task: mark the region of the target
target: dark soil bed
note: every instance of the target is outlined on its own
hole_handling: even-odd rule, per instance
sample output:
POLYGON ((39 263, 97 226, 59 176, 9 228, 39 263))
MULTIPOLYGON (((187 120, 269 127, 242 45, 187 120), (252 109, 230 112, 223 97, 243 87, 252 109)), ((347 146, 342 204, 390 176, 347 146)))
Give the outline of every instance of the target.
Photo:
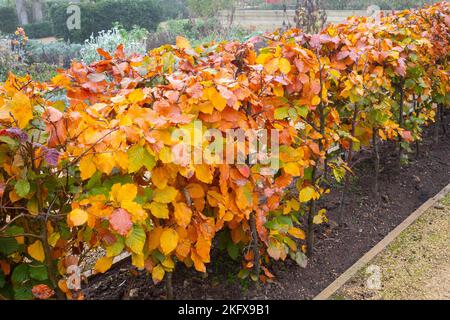
MULTIPOLYGON (((422 144, 419 156, 410 155, 410 162, 402 168, 400 174, 394 172, 396 167, 396 154, 393 145, 385 145, 381 148, 382 162, 380 177, 380 200, 373 197, 373 172, 371 159, 359 163, 355 170, 357 175, 352 181, 349 193, 346 198, 343 222, 335 228, 330 224, 321 225, 316 231, 316 242, 314 254, 304 269, 288 258, 285 262, 273 263, 270 267, 276 277, 272 283, 261 284, 259 289, 253 282, 237 280, 236 275, 240 267, 240 262, 231 260, 227 255, 219 252, 212 252, 212 263, 207 266, 207 274, 202 274, 179 265, 173 277, 173 283, 175 299, 311 299, 340 275, 423 203, 438 192, 450 182, 450 136, 441 136, 439 146, 433 146, 429 135, 422 144)), ((93 276, 83 290, 87 299, 165 299, 165 288, 164 283, 155 286, 150 277, 144 272, 138 272, 131 267, 128 259, 117 264, 105 274, 93 276)), ((340 189, 335 186, 321 205, 327 209, 331 221, 339 208, 340 189)))

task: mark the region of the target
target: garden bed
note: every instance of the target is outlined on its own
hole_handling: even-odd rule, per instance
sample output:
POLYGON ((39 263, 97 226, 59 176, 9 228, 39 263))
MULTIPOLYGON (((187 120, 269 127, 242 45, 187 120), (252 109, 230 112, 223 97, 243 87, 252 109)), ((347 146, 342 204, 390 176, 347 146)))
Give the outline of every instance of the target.
MULTIPOLYGON (((386 144, 382 149, 383 154, 387 155, 381 167, 380 180, 380 201, 373 196, 373 173, 371 160, 359 163, 355 169, 357 178, 353 182, 350 192, 347 197, 343 222, 337 227, 332 224, 321 225, 316 231, 316 242, 315 251, 306 268, 301 268, 294 262, 290 260, 284 263, 274 263, 270 267, 276 277, 273 282, 262 285, 258 288, 250 280, 240 281, 236 276, 241 264, 212 251, 212 263, 207 266, 207 274, 201 274, 179 264, 173 278, 173 286, 176 299, 311 299, 328 285, 391 231, 416 209, 450 182, 450 136, 442 137, 438 147, 434 146, 429 137, 422 143, 419 157, 411 156, 410 163, 404 166, 399 174, 394 172, 396 156, 393 144, 386 144)), ((103 275, 93 276, 83 290, 87 299, 165 299, 165 288, 164 283, 154 286, 150 277, 143 271, 137 271, 131 267, 129 260, 124 260, 116 265, 103 275)), ((328 210, 331 221, 339 206, 340 190, 338 187, 321 204, 328 210)))

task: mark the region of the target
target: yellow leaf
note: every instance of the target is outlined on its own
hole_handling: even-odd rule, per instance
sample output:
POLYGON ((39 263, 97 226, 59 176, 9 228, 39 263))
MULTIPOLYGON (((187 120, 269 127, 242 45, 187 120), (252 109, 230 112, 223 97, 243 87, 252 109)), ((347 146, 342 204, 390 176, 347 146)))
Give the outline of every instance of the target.
POLYGON ((278 85, 274 87, 273 90, 274 95, 278 97, 283 97, 284 95, 284 89, 282 85, 278 85))
POLYGON ((219 92, 213 87, 211 87, 206 89, 209 100, 210 100, 215 108, 216 109, 220 111, 222 111, 226 106, 227 100, 221 96, 219 92))
POLYGON ((298 211, 300 207, 300 206, 299 202, 295 199, 291 199, 290 201, 289 199, 289 204, 293 210, 294 209, 296 211, 298 211))
POLYGON ((159 189, 155 190, 155 192, 153 200, 154 201, 161 203, 169 203, 175 200, 175 199, 178 194, 178 190, 171 186, 167 186, 167 187, 163 189, 159 189))
POLYGON ((126 152, 122 151, 116 151, 114 154, 114 158, 116 165, 117 166, 124 170, 127 170, 128 168, 128 156, 126 152))
POLYGON ((304 240, 305 239, 305 235, 304 231, 300 229, 295 227, 291 227, 288 231, 288 233, 297 238, 300 239, 304 240))
POLYGON ((197 179, 205 183, 209 184, 212 182, 213 178, 213 176, 211 172, 210 166, 206 164, 202 164, 195 166, 195 174, 197 179))
POLYGON ((45 259, 45 255, 42 243, 39 239, 29 246, 28 247, 28 254, 34 259, 38 261, 43 262, 45 259))
POLYGON ((152 179, 152 183, 159 189, 163 189, 167 186, 168 178, 168 173, 166 169, 162 167, 158 167, 153 169, 151 179, 152 179))
POLYGON ((78 208, 73 210, 69 213, 68 218, 74 227, 75 226, 80 226, 86 223, 86 222, 88 218, 88 213, 85 211, 81 209, 78 208))
POLYGON ((175 266, 175 264, 173 260, 169 257, 165 257, 167 258, 163 261, 162 260, 162 265, 167 269, 173 270, 175 266))
POLYGON ((26 127, 31 119, 33 118, 32 109, 31 103, 28 97, 24 94, 18 91, 14 96, 12 101, 11 108, 11 112, 14 118, 18 123, 19 127, 22 129, 26 127))
POLYGON ((117 183, 112 186, 110 194, 110 198, 111 200, 116 202, 120 205, 123 205, 123 203, 128 202, 132 202, 135 198, 137 195, 137 186, 134 184, 130 184, 132 183, 121 185, 123 184, 117 183))
POLYGON ((113 260, 113 257, 103 257, 99 259, 98 259, 94 267, 95 271, 102 273, 104 273, 111 268, 113 260))
POLYGON ((138 254, 140 255, 132 253, 132 265, 140 269, 143 269, 145 265, 145 262, 144 255, 138 254))
POLYGON ((284 171, 289 174, 293 176, 294 177, 300 176, 301 174, 300 168, 299 167, 297 163, 293 162, 290 162, 284 165, 284 171))
POLYGON ((133 201, 125 201, 121 203, 121 207, 126 210, 130 213, 132 217, 132 221, 136 223, 137 222, 141 222, 145 220, 148 216, 146 211, 143 209, 141 205, 133 201))
POLYGON ((301 190, 299 194, 299 198, 300 202, 307 202, 311 200, 315 194, 315 191, 313 187, 309 186, 307 186, 301 190))
POLYGON ((128 98, 129 102, 134 103, 139 102, 145 99, 145 96, 142 90, 143 89, 135 89, 129 94, 128 98))
POLYGON ((81 177, 84 180, 88 179, 96 172, 96 168, 95 164, 93 160, 93 156, 92 155, 88 155, 81 158, 79 165, 79 166, 81 177))
POLYGON ((166 146, 164 146, 160 151, 158 155, 161 162, 165 164, 173 162, 172 161, 172 152, 170 148, 166 146))
POLYGON ((273 74, 274 73, 278 70, 279 66, 279 59, 277 58, 272 58, 264 67, 265 71, 269 74, 273 74))
POLYGON ((164 219, 168 219, 169 217, 169 212, 167 204, 163 203, 155 202, 154 201, 150 204, 150 208, 152 215, 158 218, 164 219))
POLYGON ((148 250, 151 251, 152 251, 158 248, 160 244, 160 237, 163 231, 163 228, 161 227, 156 227, 148 233, 148 250))
POLYGON ((152 279, 155 284, 159 283, 164 278, 165 272, 163 267, 159 264, 157 266, 153 268, 152 273, 152 279))
POLYGON ((317 215, 314 216, 313 221, 314 224, 320 224, 328 221, 328 219, 325 214, 327 210, 323 209, 319 211, 317 215))
POLYGON ((191 48, 191 46, 189 42, 186 38, 179 36, 177 36, 176 39, 176 46, 181 49, 187 49, 191 48))
POLYGON ((95 162, 96 166, 101 172, 109 175, 114 167, 114 163, 115 163, 113 155, 110 153, 100 153, 95 156, 95 162))
POLYGON ((321 101, 320 97, 318 96, 314 96, 311 101, 311 105, 316 106, 317 104, 318 106, 321 101))
POLYGON ((189 224, 191 220, 192 214, 192 210, 188 207, 186 203, 180 202, 182 203, 174 203, 174 212, 175 220, 178 225, 183 227, 187 227, 189 224))
POLYGON ((178 234, 175 230, 170 228, 166 228, 162 233, 160 239, 160 246, 163 254, 167 255, 171 253, 172 251, 176 249, 178 242, 178 238, 179 238, 178 234))
POLYGON ((287 74, 290 72, 291 68, 290 62, 286 59, 285 58, 281 58, 280 60, 279 58, 279 69, 282 73, 287 74))
POLYGON ((48 242, 50 246, 54 247, 59 239, 60 239, 60 233, 58 232, 54 232, 50 234, 48 238, 48 242))

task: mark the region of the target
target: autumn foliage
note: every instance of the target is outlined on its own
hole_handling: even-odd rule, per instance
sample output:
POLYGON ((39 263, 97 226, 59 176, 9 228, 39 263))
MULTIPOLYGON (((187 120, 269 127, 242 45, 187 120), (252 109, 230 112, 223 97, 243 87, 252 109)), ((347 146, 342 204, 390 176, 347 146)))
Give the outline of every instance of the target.
MULTIPOLYGON (((234 259, 241 254, 243 262, 239 276, 265 281, 274 277, 270 271, 270 260, 285 260, 288 256, 302 265, 313 249, 313 226, 327 220, 327 214, 316 201, 330 191, 324 185, 330 174, 338 183, 350 174, 353 154, 385 141, 398 142, 400 158, 404 159, 412 142, 420 140, 423 128, 436 120, 449 102, 449 51, 450 3, 443 2, 423 9, 402 11, 379 20, 352 17, 345 23, 326 27, 320 34, 310 35, 295 29, 265 36, 266 47, 255 51, 256 37, 244 43, 235 42, 211 43, 193 48, 186 39, 179 37, 175 46, 166 45, 142 55, 125 56, 122 46, 112 55, 99 49, 102 60, 88 66, 74 61, 71 68, 61 72, 49 83, 37 83, 29 78, 10 77, 0 88, 0 297, 11 298, 50 298, 56 294, 74 299, 83 297, 67 280, 73 266, 81 265, 89 251, 103 248, 107 253, 94 264, 96 272, 105 272, 112 266, 113 258, 125 251, 131 253, 132 264, 151 273, 154 282, 158 283, 180 263, 204 273, 211 260, 211 246, 223 247, 234 259), (280 168, 274 175, 262 174, 269 167, 263 164, 217 164, 201 152, 202 161, 177 162, 173 152, 177 142, 171 135, 176 128, 190 134, 212 128, 225 132, 229 129, 262 129, 279 133, 279 153, 269 150, 279 160, 280 168), (193 125, 200 119, 201 127, 193 125)), ((207 143, 190 141, 193 150, 205 150, 207 143)), ((244 154, 235 156, 251 157, 249 147, 244 154)), ((236 143, 224 138, 223 145, 236 143)))

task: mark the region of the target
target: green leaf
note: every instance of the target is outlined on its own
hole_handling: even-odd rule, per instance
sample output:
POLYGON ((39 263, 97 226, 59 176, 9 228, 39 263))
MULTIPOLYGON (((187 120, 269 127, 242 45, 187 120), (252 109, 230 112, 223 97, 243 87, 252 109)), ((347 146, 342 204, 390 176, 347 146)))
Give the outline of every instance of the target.
POLYGON ((5 284, 6 280, 5 281, 5 276, 3 272, 4 271, 0 269, 0 288, 3 288, 5 284))
POLYGON ((12 149, 18 146, 18 142, 10 137, 8 136, 3 135, 1 136, 0 137, 0 142, 4 142, 5 143, 12 149))
POLYGON ((17 225, 12 225, 11 227, 10 225, 6 231, 6 234, 10 236, 14 236, 19 235, 24 233, 24 231, 23 227, 15 226, 17 225))
POLYGON ((243 279, 247 278, 249 276, 250 272, 248 269, 241 269, 238 274, 238 276, 237 274, 238 278, 243 279))
POLYGON ((124 240, 122 237, 116 236, 117 237, 117 241, 113 244, 109 246, 106 247, 106 256, 109 257, 114 257, 118 255, 123 252, 124 246, 124 240))
POLYGON ((48 275, 46 266, 42 264, 36 264, 32 265, 29 265, 29 274, 31 278, 39 281, 43 281, 48 279, 48 275))
POLYGON ((14 299, 17 300, 29 300, 33 299, 32 289, 31 285, 25 285, 27 286, 22 286, 15 288, 14 289, 14 299))
POLYGON ((127 237, 125 242, 128 247, 136 254, 142 254, 142 253, 146 239, 146 237, 145 232, 141 226, 135 225, 134 225, 130 233, 127 237))
POLYGON ((229 241, 227 245, 227 251, 230 257, 234 260, 236 260, 238 258, 239 254, 239 246, 235 244, 231 241, 229 241))
POLYGON ((289 107, 283 107, 275 109, 274 114, 274 118, 277 120, 281 120, 287 118, 289 115, 289 107))
POLYGON ((101 185, 101 180, 102 174, 100 171, 96 171, 92 177, 91 177, 86 185, 85 189, 88 190, 93 189, 91 188, 97 187, 101 185))
POLYGON ((156 260, 160 262, 163 262, 166 258, 166 256, 162 254, 162 253, 158 251, 160 250, 154 250, 152 253, 152 257, 156 260))
POLYGON ((15 189, 17 193, 20 197, 24 197, 29 193, 30 189, 30 184, 28 180, 22 179, 16 182, 15 189))
POLYGON ((141 169, 142 166, 145 166, 148 170, 152 170, 156 163, 155 158, 142 146, 138 145, 134 145, 127 151, 129 162, 128 172, 133 173, 141 169))
POLYGON ((19 245, 15 239, 13 238, 0 238, 0 253, 1 253, 7 256, 19 250, 19 245))
POLYGON ((309 112, 309 108, 306 106, 299 106, 301 107, 296 107, 297 114, 301 117, 304 118, 306 118, 309 112))
POLYGON ((290 216, 286 216, 285 215, 281 216, 278 216, 277 219, 278 223, 282 225, 287 225, 291 227, 293 226, 292 220, 291 220, 290 216))
POLYGON ((25 281, 29 280, 29 273, 28 266, 25 264, 20 264, 14 268, 11 278, 13 285, 22 285, 25 281))

